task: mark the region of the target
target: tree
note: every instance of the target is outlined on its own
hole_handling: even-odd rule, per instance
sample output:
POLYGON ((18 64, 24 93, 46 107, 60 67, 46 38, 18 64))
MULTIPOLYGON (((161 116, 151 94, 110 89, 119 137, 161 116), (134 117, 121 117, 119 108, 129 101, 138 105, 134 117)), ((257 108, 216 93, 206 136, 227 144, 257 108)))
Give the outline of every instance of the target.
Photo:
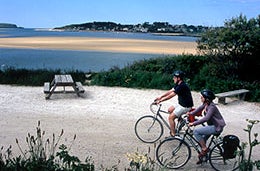
POLYGON ((202 34, 201 38, 197 41, 198 45, 197 47, 200 53, 209 56, 210 62, 214 64, 216 73, 219 76, 224 78, 228 75, 232 79, 239 79, 247 81, 260 81, 255 72, 260 68, 260 60, 259 56, 260 44, 260 15, 254 19, 254 18, 247 20, 246 16, 240 15, 240 16, 227 21, 224 23, 224 27, 214 28, 210 29, 206 32, 202 34))

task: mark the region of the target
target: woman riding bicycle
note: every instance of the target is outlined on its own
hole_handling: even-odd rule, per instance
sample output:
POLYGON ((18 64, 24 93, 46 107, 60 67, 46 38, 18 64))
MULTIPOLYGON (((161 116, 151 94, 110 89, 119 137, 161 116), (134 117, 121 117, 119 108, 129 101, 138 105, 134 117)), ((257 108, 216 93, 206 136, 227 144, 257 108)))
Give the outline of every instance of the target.
POLYGON ((194 126, 199 125, 205 122, 207 122, 207 126, 202 126, 194 129, 193 134, 200 144, 202 149, 198 157, 199 157, 199 161, 196 163, 199 164, 202 162, 202 158, 209 152, 209 150, 206 145, 206 142, 208 138, 212 135, 216 134, 220 134, 223 130, 224 126, 226 125, 224 120, 221 114, 216 106, 213 102, 215 98, 215 96, 213 92, 209 90, 205 90, 201 91, 201 100, 203 104, 200 106, 195 110, 191 112, 186 113, 190 115, 195 115, 200 112, 204 113, 205 116, 199 120, 189 123, 189 126, 194 126))

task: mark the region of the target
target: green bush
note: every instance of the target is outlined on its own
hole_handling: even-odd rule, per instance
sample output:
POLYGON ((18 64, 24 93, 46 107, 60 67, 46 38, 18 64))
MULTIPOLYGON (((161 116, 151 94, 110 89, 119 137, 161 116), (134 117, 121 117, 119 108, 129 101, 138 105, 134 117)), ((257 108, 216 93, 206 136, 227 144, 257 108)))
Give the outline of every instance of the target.
POLYGON ((171 56, 139 61, 122 69, 114 68, 106 72, 102 72, 95 74, 92 78, 92 85, 112 86, 133 87, 138 88, 165 89, 169 89, 173 86, 172 75, 173 70, 183 70, 186 74, 185 81, 190 85, 191 89, 195 91, 199 91, 205 88, 212 89, 216 93, 218 93, 242 88, 250 90, 246 97, 246 100, 260 102, 260 86, 259 81, 249 82, 244 81, 239 79, 235 76, 222 74, 224 72, 219 72, 219 69, 217 65, 211 61, 209 57, 193 55, 181 55, 169 57, 171 56))
POLYGON ((40 69, 36 70, 20 69, 8 68, 4 71, 0 70, 0 84, 13 84, 17 85, 36 86, 41 86, 47 81, 51 81, 54 77, 55 74, 59 74, 66 73, 71 74, 73 78, 74 79, 78 81, 85 82, 85 73, 77 70, 75 71, 70 71, 54 70, 50 70, 40 69))
POLYGON ((258 81, 253 82, 249 82, 233 78, 228 75, 219 75, 217 71, 215 69, 214 64, 205 64, 197 75, 192 79, 190 83, 191 89, 199 91, 200 90, 206 88, 213 90, 216 93, 239 89, 246 89, 250 90, 250 91, 247 95, 245 100, 259 102, 260 100, 260 85, 258 81))
POLYGON ((96 74, 93 78, 91 83, 94 85, 111 86, 131 87, 140 88, 149 88, 166 89, 170 88, 172 77, 167 74, 162 74, 153 72, 141 71, 134 71, 127 69, 123 69, 125 70, 116 70, 108 72, 103 72, 96 74))
POLYGON ((186 73, 188 82, 199 70, 201 65, 207 60, 201 56, 187 55, 180 55, 178 56, 171 56, 156 58, 145 60, 138 61, 131 65, 126 66, 125 68, 121 69, 115 67, 106 72, 102 72, 98 73, 93 76, 92 83, 93 85, 112 86, 134 87, 139 88, 165 89, 169 89, 173 86, 172 75, 173 71, 178 70, 182 70, 186 73))

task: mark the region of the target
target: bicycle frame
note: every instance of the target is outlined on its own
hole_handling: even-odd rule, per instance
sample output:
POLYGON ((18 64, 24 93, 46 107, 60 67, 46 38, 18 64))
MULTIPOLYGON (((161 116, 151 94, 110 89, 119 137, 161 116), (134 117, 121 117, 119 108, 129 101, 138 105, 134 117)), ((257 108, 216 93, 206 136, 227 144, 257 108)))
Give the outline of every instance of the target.
MULTIPOLYGON (((155 103, 152 103, 150 106, 150 110, 155 114, 154 117, 157 118, 157 119, 162 121, 166 127, 170 130, 170 126, 168 122, 165 120, 161 114, 161 113, 170 114, 168 111, 161 110, 161 108, 162 104, 158 104, 159 107, 158 108, 156 112, 153 111, 152 111, 151 107, 153 105, 155 105, 155 103)), ((183 124, 183 119, 184 118, 180 117, 179 116, 178 121, 176 125, 176 129, 177 131, 181 130, 178 128, 182 125, 183 127, 182 122, 183 124)))
POLYGON ((159 107, 154 117, 158 119, 159 118, 170 131, 170 127, 168 123, 163 117, 160 112, 167 114, 169 114, 169 112, 162 110, 161 109, 162 104, 159 104, 159 107))
MULTIPOLYGON (((189 127, 187 122, 185 123, 187 127, 187 130, 186 128, 185 132, 182 138, 184 142, 185 141, 187 143, 189 142, 191 144, 191 148, 192 147, 199 153, 200 153, 201 147, 200 143, 196 140, 193 134, 189 132, 192 132, 191 128, 189 127)), ((212 135, 209 137, 210 141, 209 142, 208 147, 211 147, 213 143, 214 144, 217 144, 218 142, 216 140, 219 135, 219 134, 217 135, 212 135)))

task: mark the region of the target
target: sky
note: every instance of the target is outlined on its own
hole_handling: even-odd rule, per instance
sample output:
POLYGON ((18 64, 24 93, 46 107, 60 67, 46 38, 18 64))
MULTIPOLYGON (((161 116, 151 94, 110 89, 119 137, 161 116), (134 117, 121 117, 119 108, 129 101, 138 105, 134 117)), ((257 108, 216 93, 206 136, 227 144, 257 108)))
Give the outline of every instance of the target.
POLYGON ((71 24, 79 24, 96 21, 109 22, 107 21, 123 24, 141 24, 148 21, 151 25, 154 22, 167 22, 172 25, 179 24, 210 26, 223 26, 225 21, 229 20, 232 18, 237 17, 241 14, 247 17, 247 19, 256 18, 260 15, 260 0, 0 0, 0 23, 10 23, 15 24, 20 27, 31 28, 51 28, 63 26, 71 24))

